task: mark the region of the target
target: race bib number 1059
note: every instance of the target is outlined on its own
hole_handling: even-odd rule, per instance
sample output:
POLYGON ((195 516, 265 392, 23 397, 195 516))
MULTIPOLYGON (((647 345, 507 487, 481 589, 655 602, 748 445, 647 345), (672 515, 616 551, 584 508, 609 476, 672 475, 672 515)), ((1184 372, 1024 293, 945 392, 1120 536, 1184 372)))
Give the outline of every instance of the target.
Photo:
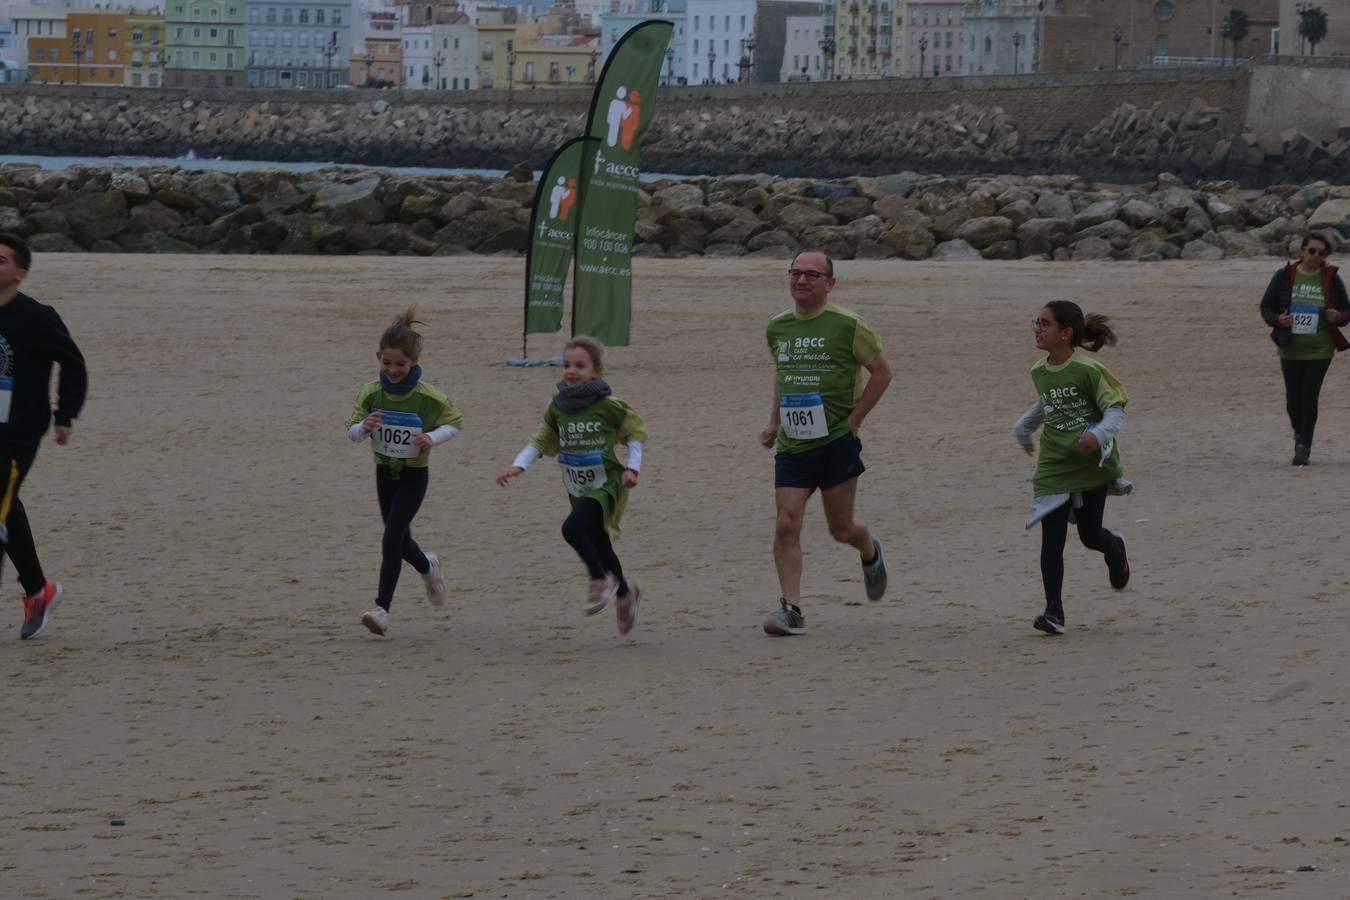
POLYGON ((584 453, 573 453, 563 452, 559 454, 559 459, 564 486, 570 495, 579 498, 584 497, 591 491, 601 487, 607 482, 603 454, 598 451, 584 453))
POLYGON ((384 411, 381 422, 371 434, 375 452, 383 456, 402 459, 410 459, 418 457, 422 450, 413 443, 414 436, 422 434, 422 421, 419 415, 411 413, 384 411))

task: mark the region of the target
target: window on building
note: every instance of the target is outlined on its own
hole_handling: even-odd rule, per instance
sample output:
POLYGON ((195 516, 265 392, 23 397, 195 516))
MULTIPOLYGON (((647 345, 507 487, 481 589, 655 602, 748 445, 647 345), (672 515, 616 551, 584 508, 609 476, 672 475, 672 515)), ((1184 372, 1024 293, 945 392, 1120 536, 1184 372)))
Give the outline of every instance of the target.
POLYGON ((309 9, 301 8, 298 13, 298 18, 299 24, 309 24, 309 9))
POLYGON ((731 30, 731 15, 724 16, 724 30, 728 32, 731 30))
POLYGON ((34 60, 45 62, 46 60, 47 53, 45 48, 37 47, 39 48, 35 48, 34 55, 34 60))
POLYGON ((195 65, 200 63, 201 59, 201 55, 200 51, 192 51, 192 61, 195 65))
POLYGON ((211 40, 216 40, 218 36, 218 29, 214 28, 210 28, 208 33, 211 40))
POLYGON ((527 82, 534 82, 534 62, 527 62, 525 66, 525 76, 524 80, 527 82))
POLYGON ((700 17, 696 14, 693 19, 693 30, 696 31, 700 30, 700 17))
POLYGON ((699 40, 694 38, 693 45, 693 52, 696 56, 699 52, 699 40))
POLYGON ((339 8, 332 11, 331 23, 334 25, 342 25, 342 12, 339 8))
POLYGON ((132 35, 132 40, 133 44, 142 44, 144 35, 142 31, 138 28, 133 30, 132 35))
POLYGON ((137 72, 132 74, 132 87, 140 87, 142 83, 142 77, 141 73, 137 72))
POLYGON ((319 25, 325 24, 325 11, 321 9, 315 11, 315 23, 319 25))
POLYGON ((118 29, 114 27, 110 27, 107 31, 107 36, 110 38, 116 38, 118 35, 118 29))
POLYGON ((117 59, 117 55, 115 50, 108 50, 108 63, 115 63, 117 59))
POLYGON ((235 45, 235 33, 233 29, 227 29, 226 34, 226 44, 231 45, 235 45))
POLYGON ((158 74, 154 72, 150 72, 148 79, 148 87, 159 87, 160 83, 160 79, 158 74))
POLYGON ((213 65, 217 63, 217 54, 214 52, 210 52, 208 55, 208 62, 213 65))

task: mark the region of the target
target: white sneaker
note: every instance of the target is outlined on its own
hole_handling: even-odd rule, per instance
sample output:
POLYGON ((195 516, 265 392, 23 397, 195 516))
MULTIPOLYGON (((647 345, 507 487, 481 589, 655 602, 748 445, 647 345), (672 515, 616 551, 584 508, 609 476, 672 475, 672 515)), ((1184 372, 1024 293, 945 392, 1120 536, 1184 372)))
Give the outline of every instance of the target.
POLYGON ((584 607, 584 613, 588 616, 593 616, 608 608, 618 591, 618 580, 613 574, 607 573, 603 579, 593 579, 589 581, 587 598, 584 607))
POLYGON ((375 607, 363 614, 361 621, 364 626, 373 633, 380 636, 386 635, 389 622, 389 613, 381 607, 375 607))
POLYGON ((433 553, 425 553, 430 567, 427 573, 422 575, 426 588, 428 602, 434 607, 440 608, 445 605, 447 599, 445 582, 443 577, 441 563, 438 556, 433 553))

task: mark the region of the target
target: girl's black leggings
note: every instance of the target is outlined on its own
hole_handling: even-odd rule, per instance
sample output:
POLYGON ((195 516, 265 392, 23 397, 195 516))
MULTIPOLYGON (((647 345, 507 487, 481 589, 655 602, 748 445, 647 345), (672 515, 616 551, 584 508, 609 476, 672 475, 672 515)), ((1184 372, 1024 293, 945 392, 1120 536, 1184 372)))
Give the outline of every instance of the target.
POLYGON ((1320 391, 1331 360, 1285 360, 1280 361, 1285 384, 1287 411, 1295 437, 1296 443, 1311 447, 1318 415, 1320 391))
MULTIPOLYGON (((1063 555, 1066 542, 1072 501, 1058 508, 1042 520, 1041 568, 1048 611, 1063 613, 1062 592, 1064 573, 1063 555)), ((1083 505, 1075 511, 1078 534, 1084 546, 1104 554, 1109 565, 1120 561, 1123 550, 1120 539, 1102 526, 1108 487, 1104 486, 1081 494, 1083 505)))
POLYGON ((382 543, 382 558, 376 604, 389 611, 403 561, 409 562, 420 574, 428 573, 430 566, 426 556, 412 537, 410 526, 425 497, 429 480, 429 470, 425 467, 403 467, 398 479, 393 478, 388 467, 376 465, 377 496, 384 527, 382 543))
POLYGON ((562 535, 569 545, 578 553, 592 579, 603 579, 606 573, 612 573, 619 581, 621 595, 627 591, 622 569, 604 525, 604 511, 602 505, 594 499, 589 497, 574 500, 572 512, 562 524, 562 535))

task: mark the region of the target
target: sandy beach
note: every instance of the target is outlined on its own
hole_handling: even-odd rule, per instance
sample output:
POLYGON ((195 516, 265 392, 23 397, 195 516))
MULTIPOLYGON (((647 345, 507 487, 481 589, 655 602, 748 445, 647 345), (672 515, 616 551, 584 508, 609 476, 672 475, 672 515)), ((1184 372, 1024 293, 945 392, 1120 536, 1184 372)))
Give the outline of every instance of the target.
MULTIPOLYGON (((15 573, 6 561, 0 780, 0 895, 17 898, 817 898, 1348 897, 1350 803, 1345 796, 1350 625, 1345 596, 1350 434, 1345 359, 1328 376, 1311 468, 1294 469, 1278 362, 1256 307, 1276 260, 1211 263, 840 263, 834 301, 858 310, 882 337, 896 380, 865 428, 860 514, 886 543, 892 583, 882 603, 866 603, 856 553, 829 540, 817 500, 807 514, 804 637, 772 640, 759 627, 778 595, 772 560, 772 455, 754 440, 768 413, 772 374, 762 326, 789 303, 781 260, 638 260, 633 346, 611 351, 609 382, 645 416, 651 438, 617 552, 646 590, 637 630, 621 639, 611 616, 583 618, 584 569, 558 533, 566 498, 547 460, 504 490, 493 485, 542 415, 558 370, 501 366, 520 351, 522 260, 515 258, 341 258, 38 255, 25 291, 59 309, 90 361, 91 394, 69 447, 46 441, 23 491, 47 571, 67 592, 46 634, 21 644, 15 573), (1132 395, 1121 453, 1137 493, 1109 501, 1105 521, 1128 535, 1134 581, 1116 595, 1099 558, 1072 541, 1066 553, 1067 636, 1049 639, 1030 627, 1042 604, 1038 531, 1025 532, 1032 469, 1009 430, 1031 399, 1032 317, 1056 297, 1111 315, 1122 341, 1101 355, 1132 395), (373 378, 378 333, 410 301, 426 322, 425 376, 463 409, 465 433, 434 451, 430 492, 413 533, 445 560, 451 603, 432 610, 412 569, 404 569, 387 640, 358 624, 374 595, 380 536, 370 449, 346 441, 342 426, 360 384, 373 378)), ((559 353, 561 336, 532 336, 531 354, 559 353)))

